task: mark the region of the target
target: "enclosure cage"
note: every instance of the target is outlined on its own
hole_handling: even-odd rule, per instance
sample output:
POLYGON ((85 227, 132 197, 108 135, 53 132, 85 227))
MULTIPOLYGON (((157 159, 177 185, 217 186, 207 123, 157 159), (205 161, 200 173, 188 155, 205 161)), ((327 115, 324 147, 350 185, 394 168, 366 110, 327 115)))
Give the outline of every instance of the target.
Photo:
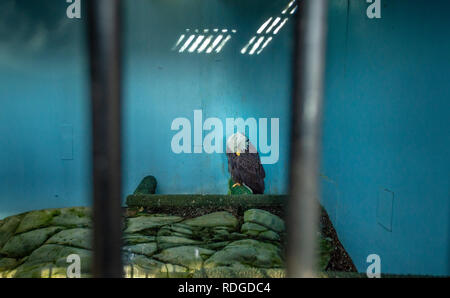
POLYGON ((0 2, 0 218, 0 277, 151 277, 215 278, 343 277, 448 276, 450 271, 449 170, 449 89, 443 75, 450 68, 447 2, 418 0, 406 8, 399 1, 317 0, 172 0, 66 0, 4 0, 0 2))

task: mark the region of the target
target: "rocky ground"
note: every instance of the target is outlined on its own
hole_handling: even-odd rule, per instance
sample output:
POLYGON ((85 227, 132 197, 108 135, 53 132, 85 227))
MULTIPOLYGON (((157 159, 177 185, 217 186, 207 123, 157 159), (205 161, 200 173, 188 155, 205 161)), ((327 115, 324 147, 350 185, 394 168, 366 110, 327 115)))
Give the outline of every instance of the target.
MULTIPOLYGON (((336 232, 331 221, 328 216, 327 212, 322 208, 320 210, 320 230, 322 235, 322 239, 325 238, 327 242, 323 242, 323 245, 330 244, 330 249, 324 251, 329 252, 329 259, 328 264, 325 265, 325 271, 330 272, 345 272, 356 273, 357 270, 350 257, 347 253, 339 240, 336 232)), ((200 216, 206 213, 210 213, 220 211, 226 211, 234 215, 242 225, 244 216, 244 214, 247 208, 238 207, 231 207, 203 206, 202 208, 196 207, 188 207, 184 206, 179 208, 174 207, 142 208, 130 208, 126 209, 126 213, 133 215, 137 214, 138 212, 151 214, 154 213, 168 213, 188 218, 200 216)), ((257 208, 263 209, 281 218, 285 218, 285 209, 280 206, 261 206, 257 208)), ((326 258, 321 261, 325 262, 326 258)))
MULTIPOLYGON (((127 209, 125 213, 123 257, 126 276, 131 277, 283 277, 285 265, 283 253, 285 230, 285 223, 276 213, 258 209, 252 209, 240 212, 232 210, 210 211, 205 210, 184 214, 180 211, 168 212, 164 214, 151 210, 127 209)), ((85 277, 90 276, 91 262, 91 231, 92 227, 90 209, 83 207, 34 211, 0 220, 0 277, 66 277, 69 263, 66 258, 74 253, 81 257, 81 274, 85 277)), ((334 243, 332 238, 318 234, 320 264, 321 270, 326 270, 332 260, 334 243)))

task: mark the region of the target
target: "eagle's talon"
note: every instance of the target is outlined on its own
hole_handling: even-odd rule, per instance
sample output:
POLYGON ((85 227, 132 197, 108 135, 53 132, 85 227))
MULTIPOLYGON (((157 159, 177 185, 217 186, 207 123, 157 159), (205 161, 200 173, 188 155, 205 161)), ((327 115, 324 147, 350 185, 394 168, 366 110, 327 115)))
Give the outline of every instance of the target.
POLYGON ((240 183, 236 183, 231 187, 233 188, 237 186, 241 186, 241 184, 240 183))

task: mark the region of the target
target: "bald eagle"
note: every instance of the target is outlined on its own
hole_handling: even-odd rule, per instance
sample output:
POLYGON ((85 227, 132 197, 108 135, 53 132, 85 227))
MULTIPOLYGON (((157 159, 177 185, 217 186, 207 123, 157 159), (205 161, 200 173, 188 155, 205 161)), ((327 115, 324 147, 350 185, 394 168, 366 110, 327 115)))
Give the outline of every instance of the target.
POLYGON ((235 133, 228 138, 226 152, 228 159, 228 170, 230 173, 234 183, 233 187, 237 186, 244 185, 251 189, 254 194, 263 194, 265 187, 264 183, 265 173, 264 169, 261 163, 259 155, 256 149, 246 136, 240 133, 235 133))

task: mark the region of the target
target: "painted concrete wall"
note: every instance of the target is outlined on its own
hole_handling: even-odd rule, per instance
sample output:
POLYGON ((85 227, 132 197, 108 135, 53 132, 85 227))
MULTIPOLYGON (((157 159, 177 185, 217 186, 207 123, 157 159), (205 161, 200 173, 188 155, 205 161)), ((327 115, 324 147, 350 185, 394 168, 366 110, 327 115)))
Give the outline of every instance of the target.
MULTIPOLYGON (((124 128, 123 132, 124 168, 124 195, 131 193, 144 176, 151 174, 158 178, 158 193, 226 193, 228 177, 226 154, 174 154, 171 149, 171 141, 176 132, 171 130, 171 122, 178 117, 187 117, 193 123, 193 110, 203 110, 203 118, 216 117, 224 122, 227 117, 257 118, 280 118, 280 155, 278 163, 266 166, 266 193, 286 193, 288 154, 291 48, 292 20, 287 24, 261 54, 252 56, 239 54, 241 49, 266 19, 281 12, 287 1, 211 1, 207 0, 191 1, 134 0, 125 2, 124 13, 124 128), (180 53, 171 49, 179 37, 187 29, 233 29, 237 31, 219 54, 180 53)), ((80 20, 66 18, 66 1, 53 0, 31 1, 6 0, 1 2, 0 17, 0 73, 2 106, 0 113, 0 217, 33 209, 90 204, 90 122, 88 70, 85 36, 85 17, 80 20)))
POLYGON ((84 22, 71 20, 65 17, 66 1, 14 1, 6 0, 0 2, 0 199, 0 218, 16 213, 36 209, 90 204, 89 146, 90 116, 88 110, 87 64, 83 38, 84 22))
POLYGON ((359 270, 365 271, 367 267, 366 258, 371 252, 381 256, 382 273, 450 274, 449 203, 450 188, 449 183, 450 158, 448 152, 450 141, 450 86, 447 81, 450 67, 450 41, 449 36, 450 20, 447 13, 450 8, 449 1, 382 1, 382 19, 367 19, 365 1, 353 0, 332 0, 330 4, 326 98, 325 107, 323 162, 323 201, 332 218, 341 241, 352 257, 359 270))
POLYGON ((131 192, 143 176, 153 174, 158 180, 158 191, 162 193, 226 193, 228 180, 227 161, 225 154, 173 154, 170 141, 177 131, 171 131, 171 122, 178 117, 186 117, 193 123, 194 110, 203 110, 203 119, 217 116, 224 124, 227 117, 257 118, 278 118, 280 122, 280 157, 277 163, 266 166, 266 193, 286 193, 289 139, 289 108, 291 85, 290 71, 291 59, 290 51, 292 46, 291 29, 292 21, 287 24, 260 55, 243 55, 239 52, 265 20, 282 11, 287 1, 211 1, 207 0, 166 2, 162 0, 144 1, 127 2, 125 80, 125 98, 127 102, 125 108, 125 183, 127 192, 131 192), (237 31, 219 54, 180 53, 171 49, 179 37, 187 29, 210 29, 217 28, 237 31))

